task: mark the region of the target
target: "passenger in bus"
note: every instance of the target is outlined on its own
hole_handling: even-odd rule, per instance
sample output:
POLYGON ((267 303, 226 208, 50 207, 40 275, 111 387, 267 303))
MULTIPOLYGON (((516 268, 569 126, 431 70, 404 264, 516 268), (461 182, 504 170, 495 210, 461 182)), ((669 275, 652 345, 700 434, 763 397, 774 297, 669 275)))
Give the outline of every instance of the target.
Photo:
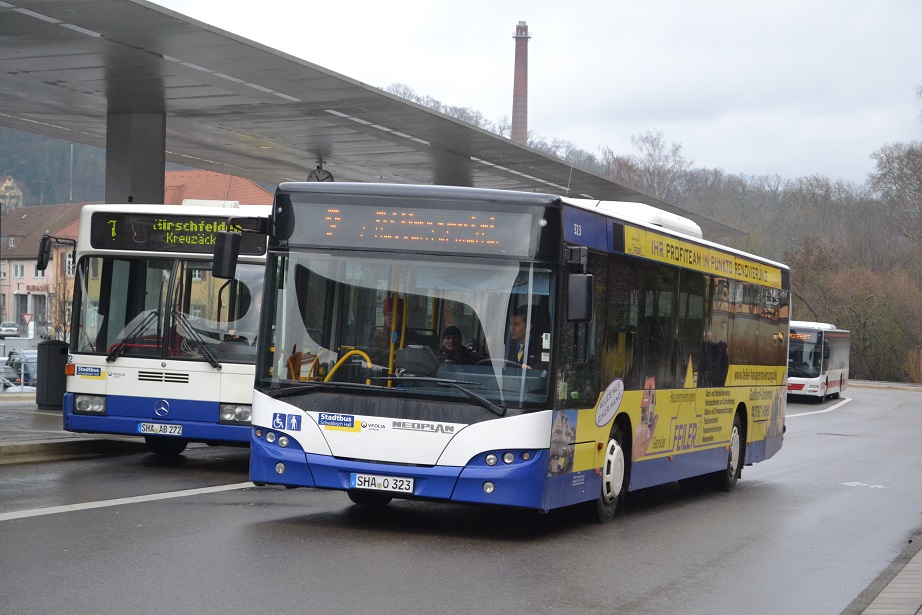
MULTIPOLYGON (((368 346, 375 348, 389 348, 392 336, 396 347, 401 347, 401 338, 403 326, 404 303, 401 298, 395 302, 390 296, 384 300, 382 308, 384 317, 384 325, 376 328, 370 333, 368 346)), ((420 345, 424 342, 415 331, 408 329, 403 336, 403 345, 420 345)))
POLYGON ((524 369, 537 368, 543 368, 540 359, 541 350, 538 339, 533 330, 533 323, 528 323, 528 306, 521 306, 515 310, 508 324, 509 340, 507 345, 506 360, 519 365, 524 369))
POLYGON ((479 358, 474 351, 463 345, 462 333, 458 327, 452 325, 446 327, 443 331, 441 344, 436 354, 439 361, 446 364, 457 364, 468 365, 476 363, 479 358))

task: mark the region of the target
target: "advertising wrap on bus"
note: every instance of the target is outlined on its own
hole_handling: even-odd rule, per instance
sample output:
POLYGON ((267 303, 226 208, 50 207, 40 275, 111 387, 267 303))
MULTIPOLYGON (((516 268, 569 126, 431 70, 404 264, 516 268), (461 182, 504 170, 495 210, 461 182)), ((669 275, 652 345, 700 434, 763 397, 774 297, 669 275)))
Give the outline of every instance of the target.
POLYGON ((250 478, 255 483, 343 490, 358 505, 383 505, 396 496, 549 510, 582 503, 597 520, 609 521, 630 491, 701 475, 720 490, 732 490, 746 465, 772 458, 783 443, 790 308, 790 273, 786 266, 642 220, 653 208, 622 203, 617 208, 541 194, 430 186, 289 183, 279 186, 270 226, 265 285, 275 290, 263 304, 261 329, 275 336, 259 345, 253 403, 250 478), (623 220, 611 211, 628 211, 623 220))

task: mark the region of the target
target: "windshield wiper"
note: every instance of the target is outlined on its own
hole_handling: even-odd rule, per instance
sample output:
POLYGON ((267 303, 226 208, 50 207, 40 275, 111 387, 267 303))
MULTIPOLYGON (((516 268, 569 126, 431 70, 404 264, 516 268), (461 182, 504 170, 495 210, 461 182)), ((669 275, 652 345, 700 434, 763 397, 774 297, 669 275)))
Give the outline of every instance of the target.
POLYGON ((501 417, 506 415, 507 411, 505 407, 498 405, 466 388, 461 385, 475 385, 479 383, 468 381, 462 381, 433 377, 411 376, 397 376, 393 375, 370 378, 373 380, 385 380, 402 381, 431 382, 441 386, 450 386, 460 391, 472 400, 477 402, 480 406, 494 414, 501 417))
POLYGON ((145 318, 126 336, 111 350, 107 356, 106 361, 108 363, 114 362, 125 350, 130 344, 136 341, 147 327, 158 315, 157 310, 151 310, 145 318))
POLYGON ((201 351, 203 355, 211 366, 220 372, 223 366, 218 361, 215 356, 199 333, 194 328, 183 313, 174 308, 172 312, 174 318, 180 325, 187 335, 201 351))
POLYGON ((274 398, 280 398, 303 393, 316 389, 327 389, 350 388, 363 389, 367 390, 372 387, 375 390, 387 390, 380 387, 375 387, 362 383, 358 383, 335 381, 328 382, 318 381, 308 381, 295 385, 287 386, 276 390, 262 391, 274 398))

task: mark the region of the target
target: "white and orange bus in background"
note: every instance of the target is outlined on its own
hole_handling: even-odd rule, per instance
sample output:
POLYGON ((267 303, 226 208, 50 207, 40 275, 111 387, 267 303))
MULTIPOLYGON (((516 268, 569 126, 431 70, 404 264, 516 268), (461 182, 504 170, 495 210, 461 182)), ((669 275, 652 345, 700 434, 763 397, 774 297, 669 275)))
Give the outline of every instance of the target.
POLYGON ((849 372, 850 332, 827 323, 800 321, 790 321, 788 373, 788 394, 808 396, 822 400, 828 398, 838 398, 847 387, 849 372))

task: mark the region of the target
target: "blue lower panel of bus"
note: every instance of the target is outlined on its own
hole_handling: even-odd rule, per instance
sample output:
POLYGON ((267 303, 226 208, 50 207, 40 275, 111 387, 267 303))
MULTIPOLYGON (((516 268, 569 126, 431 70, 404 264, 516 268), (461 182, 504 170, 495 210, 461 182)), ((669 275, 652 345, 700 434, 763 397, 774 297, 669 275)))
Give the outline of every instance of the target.
MULTIPOLYGON (((252 482, 342 490, 349 490, 351 474, 356 473, 414 479, 413 497, 439 499, 458 502, 492 504, 544 509, 547 461, 547 451, 540 451, 528 462, 521 462, 507 466, 501 464, 493 467, 472 463, 465 467, 441 466, 424 467, 345 460, 322 455, 306 454, 300 450, 281 447, 255 437, 251 443, 250 478, 252 482), (493 482, 494 490, 489 495, 483 490, 486 481, 493 482), (279 473, 279 463, 284 464, 283 472, 279 473)), ((395 497, 403 497, 395 492, 395 497)))
POLYGON ((631 476, 630 489, 635 490, 676 481, 717 471, 726 466, 728 459, 728 451, 722 447, 706 450, 689 452, 671 457, 664 457, 634 462, 631 468, 631 476))
POLYGON ((249 443, 251 429, 249 425, 218 424, 219 403, 169 399, 169 412, 165 418, 155 414, 155 403, 163 398, 151 398, 116 396, 106 396, 106 415, 74 414, 74 393, 65 393, 63 403, 63 428, 73 432, 130 435, 140 436, 140 423, 174 424, 182 425, 182 438, 194 441, 229 442, 249 443))
POLYGON ((778 436, 776 437, 769 437, 762 441, 753 442, 750 447, 749 456, 746 461, 749 463, 755 463, 763 461, 771 457, 781 449, 783 437, 778 436))

